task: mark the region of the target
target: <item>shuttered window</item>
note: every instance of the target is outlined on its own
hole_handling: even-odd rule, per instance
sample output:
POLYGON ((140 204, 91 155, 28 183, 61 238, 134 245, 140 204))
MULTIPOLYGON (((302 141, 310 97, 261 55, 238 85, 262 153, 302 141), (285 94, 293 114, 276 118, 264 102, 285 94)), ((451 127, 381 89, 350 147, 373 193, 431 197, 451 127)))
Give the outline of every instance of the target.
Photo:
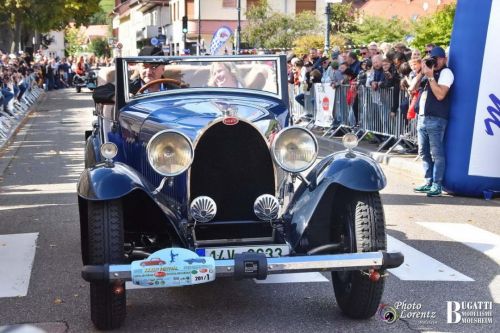
POLYGON ((223 7, 234 8, 236 8, 237 2, 237 0, 223 0, 223 7))
POLYGON ((311 11, 315 12, 316 10, 316 0, 296 0, 296 12, 297 14, 304 11, 311 11))
POLYGON ((187 5, 187 15, 188 19, 193 19, 194 17, 194 0, 188 0, 186 1, 187 5))
POLYGON ((249 9, 254 5, 255 5, 259 4, 260 0, 247 0, 247 9, 249 9))

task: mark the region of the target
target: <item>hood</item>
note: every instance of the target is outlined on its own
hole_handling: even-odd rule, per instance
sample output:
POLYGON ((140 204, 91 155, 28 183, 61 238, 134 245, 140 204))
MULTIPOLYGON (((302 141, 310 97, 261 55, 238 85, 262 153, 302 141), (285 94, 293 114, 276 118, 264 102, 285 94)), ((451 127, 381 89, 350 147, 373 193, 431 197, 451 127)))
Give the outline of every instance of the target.
POLYGON ((286 126, 288 111, 279 99, 261 95, 237 93, 232 94, 226 93, 201 93, 169 95, 167 99, 165 95, 133 101, 123 108, 120 113, 120 124, 124 130, 135 133, 134 137, 139 137, 140 141, 146 142, 159 131, 166 129, 174 129, 186 134, 193 142, 202 129, 215 120, 223 117, 229 111, 240 119, 252 123, 264 135, 277 123, 280 129, 286 126))

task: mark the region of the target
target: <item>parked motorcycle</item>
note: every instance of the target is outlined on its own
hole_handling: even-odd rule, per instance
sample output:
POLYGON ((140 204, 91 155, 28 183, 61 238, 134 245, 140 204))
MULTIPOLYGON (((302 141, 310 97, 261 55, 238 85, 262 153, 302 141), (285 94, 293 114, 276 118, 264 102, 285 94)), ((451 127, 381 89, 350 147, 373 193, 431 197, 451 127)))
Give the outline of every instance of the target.
POLYGON ((92 91, 97 87, 97 76, 96 71, 100 69, 99 68, 95 68, 86 73, 84 76, 75 75, 73 79, 73 85, 75 86, 77 94, 78 93, 80 93, 82 88, 87 88, 92 91))

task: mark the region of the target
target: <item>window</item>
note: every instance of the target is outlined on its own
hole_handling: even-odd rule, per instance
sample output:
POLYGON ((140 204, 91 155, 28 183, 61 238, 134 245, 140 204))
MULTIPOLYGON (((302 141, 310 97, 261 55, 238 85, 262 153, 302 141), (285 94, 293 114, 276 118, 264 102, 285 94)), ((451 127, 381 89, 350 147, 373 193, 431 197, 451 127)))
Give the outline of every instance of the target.
POLYGON ((296 0, 296 14, 297 14, 304 11, 311 11, 315 12, 316 10, 316 0, 296 0))
POLYGON ((221 1, 223 2, 222 6, 225 7, 232 8, 236 8, 237 2, 237 0, 225 0, 221 1))
POLYGON ((187 7, 187 11, 186 16, 187 14, 188 19, 193 19, 194 17, 194 0, 186 0, 187 7))
POLYGON ((250 9, 252 6, 257 5, 259 4, 260 0, 247 0, 247 9, 250 9))

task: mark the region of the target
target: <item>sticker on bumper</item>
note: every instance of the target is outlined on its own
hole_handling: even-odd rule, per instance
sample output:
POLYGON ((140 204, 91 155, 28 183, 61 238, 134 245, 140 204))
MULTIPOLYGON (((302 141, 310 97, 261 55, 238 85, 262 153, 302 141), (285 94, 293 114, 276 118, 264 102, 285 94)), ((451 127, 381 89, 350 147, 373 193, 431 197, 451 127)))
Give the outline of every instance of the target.
POLYGON ((200 257, 196 253, 186 249, 180 248, 166 248, 158 251, 152 254, 146 259, 132 262, 131 267, 132 277, 132 281, 135 285, 154 287, 172 287, 198 284, 210 282, 215 280, 215 260, 211 257, 200 257))

